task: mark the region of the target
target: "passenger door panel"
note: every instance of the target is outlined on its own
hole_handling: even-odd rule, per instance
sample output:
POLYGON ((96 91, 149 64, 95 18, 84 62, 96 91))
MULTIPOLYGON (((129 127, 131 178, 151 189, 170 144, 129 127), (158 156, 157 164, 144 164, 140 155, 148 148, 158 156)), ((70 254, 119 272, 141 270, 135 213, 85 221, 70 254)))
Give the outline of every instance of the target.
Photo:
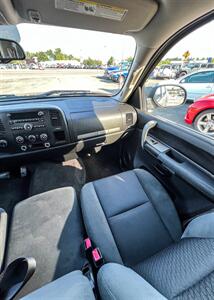
POLYGON ((179 126, 171 122, 158 119, 150 115, 140 112, 138 115, 138 124, 135 133, 132 137, 132 141, 129 141, 129 145, 126 145, 126 157, 130 157, 132 161, 132 168, 142 167, 147 169, 157 177, 164 185, 172 197, 179 212, 179 213, 184 220, 214 207, 214 146, 213 140, 203 136, 196 132, 179 126), (154 119, 158 122, 157 126, 149 131, 148 137, 143 149, 141 145, 141 137, 143 128, 146 123, 154 119))

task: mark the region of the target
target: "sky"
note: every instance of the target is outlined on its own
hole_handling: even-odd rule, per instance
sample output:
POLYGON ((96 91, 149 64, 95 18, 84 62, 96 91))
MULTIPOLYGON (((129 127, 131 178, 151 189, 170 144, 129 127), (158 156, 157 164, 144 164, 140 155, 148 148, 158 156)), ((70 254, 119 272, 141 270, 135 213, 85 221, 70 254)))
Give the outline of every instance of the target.
MULTIPOLYGON (((135 42, 133 38, 128 36, 84 30, 61 27, 43 25, 29 24, 18 24, 18 28, 21 38, 21 44, 24 50, 33 52, 40 51, 44 51, 50 49, 61 48, 64 53, 71 54, 82 59, 89 57, 100 59, 104 62, 108 60, 110 56, 114 56, 119 61, 134 55, 135 49, 135 42)), ((187 36, 172 48, 165 57, 182 57, 183 52, 190 51, 191 57, 214 57, 214 21, 212 21, 187 36)))
POLYGON ((101 59, 104 63, 108 60, 110 56, 114 56, 116 60, 122 60, 130 56, 134 56, 135 50, 135 40, 129 36, 107 33, 61 27, 43 25, 25 24, 21 24, 17 26, 21 37, 20 43, 25 51, 29 51, 33 52, 46 50, 50 49, 61 48, 64 53, 71 54, 76 57, 85 58, 92 57, 90 58, 101 59))
POLYGON ((181 57, 184 52, 189 51, 192 57, 213 57, 214 59, 214 21, 211 22, 206 24, 188 35, 179 42, 167 53, 166 57, 181 57))

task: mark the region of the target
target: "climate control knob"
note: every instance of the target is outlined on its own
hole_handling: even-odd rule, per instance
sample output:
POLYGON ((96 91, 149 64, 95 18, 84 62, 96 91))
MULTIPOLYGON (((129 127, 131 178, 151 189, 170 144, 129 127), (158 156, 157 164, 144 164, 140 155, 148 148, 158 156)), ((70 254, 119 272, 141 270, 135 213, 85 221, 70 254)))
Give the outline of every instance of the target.
POLYGON ((48 140, 48 135, 46 133, 42 133, 41 135, 40 133, 40 140, 44 142, 48 140))
POLYGON ((36 136, 34 135, 29 135, 28 138, 29 142, 33 143, 36 142, 36 136))
POLYGON ((17 136, 16 138, 16 142, 19 144, 23 144, 24 142, 24 138, 21 136, 17 136))
POLYGON ((33 127, 34 126, 30 123, 25 123, 24 126, 24 130, 29 131, 31 131, 33 127))
POLYGON ((0 148, 6 148, 8 144, 7 140, 1 139, 0 142, 0 148))

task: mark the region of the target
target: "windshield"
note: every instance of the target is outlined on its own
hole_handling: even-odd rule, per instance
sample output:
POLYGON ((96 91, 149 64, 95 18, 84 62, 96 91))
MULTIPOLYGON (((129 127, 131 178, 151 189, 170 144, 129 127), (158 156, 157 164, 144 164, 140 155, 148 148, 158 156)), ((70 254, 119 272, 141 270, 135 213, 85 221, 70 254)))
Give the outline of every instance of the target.
POLYGON ((0 99, 19 96, 36 96, 41 94, 51 96, 57 96, 63 94, 95 93, 109 95, 116 94, 122 87, 128 75, 135 51, 135 42, 133 38, 129 36, 69 28, 34 24, 21 24, 17 26, 21 38, 20 43, 24 50, 26 55, 26 60, 22 61, 14 61, 7 64, 0 64, 0 99))

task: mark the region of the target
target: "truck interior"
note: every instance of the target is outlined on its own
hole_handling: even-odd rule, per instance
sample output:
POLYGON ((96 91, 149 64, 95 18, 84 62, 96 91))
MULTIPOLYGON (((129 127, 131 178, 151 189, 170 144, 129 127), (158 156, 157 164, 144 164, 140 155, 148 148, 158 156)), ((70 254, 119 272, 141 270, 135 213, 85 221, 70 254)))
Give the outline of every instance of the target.
MULTIPOLYGON (((148 95, 144 88, 145 81, 158 62, 171 47, 186 35, 214 18, 214 2, 210 0, 140 0, 98 1, 91 4, 108 9, 123 8, 125 13, 121 21, 73 11, 68 8, 91 1, 55 0, 2 0, 0 4, 0 34, 2 26, 17 25, 21 23, 51 25, 127 35, 133 37, 136 43, 136 50, 129 74, 122 88, 117 94, 110 96, 82 91, 77 95, 70 92, 48 94, 17 99, 1 99, 0 108, 0 299, 66 299, 117 299, 121 300, 156 299, 214 299, 214 142, 212 138, 180 125, 146 113, 144 109, 145 99, 148 95), (35 143, 34 136, 39 136, 39 142, 35 143)), ((185 97, 185 90, 177 86, 180 99, 185 97)), ((157 87, 151 93, 150 97, 155 98, 157 87)))

